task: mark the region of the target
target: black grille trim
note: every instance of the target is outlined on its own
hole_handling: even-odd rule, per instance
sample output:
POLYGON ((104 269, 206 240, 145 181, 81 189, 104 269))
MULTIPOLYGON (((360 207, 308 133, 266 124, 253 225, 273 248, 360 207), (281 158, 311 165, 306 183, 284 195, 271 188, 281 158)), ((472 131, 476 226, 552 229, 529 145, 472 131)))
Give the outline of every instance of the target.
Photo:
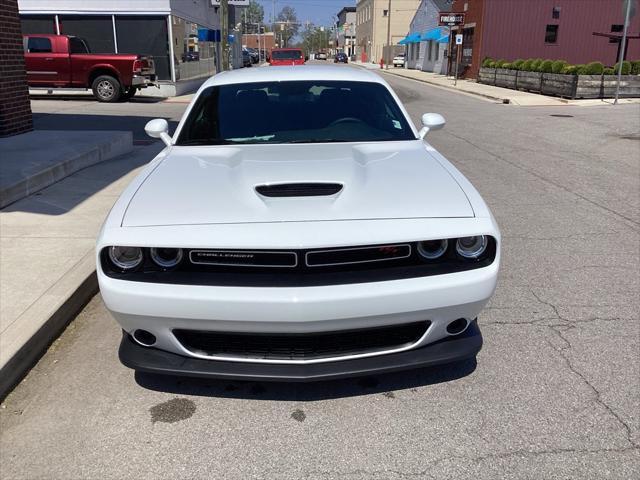
POLYGON ((337 183, 284 183, 280 184, 260 185, 255 187, 256 192, 263 196, 280 198, 285 197, 300 197, 329 196, 339 193, 342 189, 344 185, 337 183))
POLYGON ((178 341, 188 350, 195 354, 231 358, 262 360, 313 360, 387 351, 411 346, 419 341, 430 327, 430 321, 421 321, 406 324, 337 331, 306 333, 266 333, 220 332, 189 330, 174 330, 173 333, 178 341))

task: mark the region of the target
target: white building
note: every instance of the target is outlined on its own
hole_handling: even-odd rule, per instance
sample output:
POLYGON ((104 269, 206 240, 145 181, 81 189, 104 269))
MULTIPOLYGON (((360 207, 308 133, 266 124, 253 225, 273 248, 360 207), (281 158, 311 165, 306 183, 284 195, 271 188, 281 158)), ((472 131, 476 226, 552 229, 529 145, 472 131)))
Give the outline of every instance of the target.
MULTIPOLYGON (((163 96, 173 96, 192 89, 218 71, 220 28, 219 7, 211 0, 18 0, 23 33, 48 33, 73 35, 85 38, 93 53, 133 53, 151 56, 155 60, 156 71, 161 88, 157 93, 163 96)), ((241 46, 239 42, 231 46, 233 66, 241 66, 241 46)), ((230 6, 230 27, 236 24, 235 6, 230 6)), ((151 94, 157 89, 147 89, 151 94)), ((242 37, 236 33, 235 38, 242 37)))
POLYGON ((449 11, 451 7, 451 0, 422 0, 411 22, 408 36, 398 43, 405 45, 406 49, 406 55, 405 68, 414 69, 442 74, 447 74, 447 58, 449 43, 449 27, 439 27, 439 13, 449 11))

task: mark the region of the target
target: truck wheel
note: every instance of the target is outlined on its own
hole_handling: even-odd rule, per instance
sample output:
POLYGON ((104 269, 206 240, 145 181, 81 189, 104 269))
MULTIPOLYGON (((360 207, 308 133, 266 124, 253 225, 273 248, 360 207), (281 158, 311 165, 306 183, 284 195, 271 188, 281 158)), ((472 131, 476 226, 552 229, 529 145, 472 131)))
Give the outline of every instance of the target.
POLYGON ((138 90, 137 88, 133 87, 129 87, 123 92, 122 99, 125 100, 129 100, 135 96, 138 90))
POLYGON ((118 80, 111 76, 105 75, 101 75, 94 80, 92 86, 94 97, 101 102, 114 102, 118 101, 122 94, 122 88, 118 80))

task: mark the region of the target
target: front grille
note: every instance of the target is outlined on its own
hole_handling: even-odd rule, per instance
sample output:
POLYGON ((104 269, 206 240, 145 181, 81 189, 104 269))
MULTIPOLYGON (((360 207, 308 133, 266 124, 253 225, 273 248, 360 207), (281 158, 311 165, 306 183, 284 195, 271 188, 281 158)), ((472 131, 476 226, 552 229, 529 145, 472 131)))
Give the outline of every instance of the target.
POLYGON ((269 360, 312 360, 384 351, 409 346, 417 342, 424 335, 430 324, 429 320, 399 325, 350 330, 313 333, 239 333, 186 330, 173 330, 174 335, 187 350, 199 355, 269 360))
POLYGON ((336 183, 287 183, 285 184, 259 185, 255 189, 260 195, 268 197, 298 197, 321 196, 328 196, 333 195, 341 191, 343 187, 342 184, 336 183))

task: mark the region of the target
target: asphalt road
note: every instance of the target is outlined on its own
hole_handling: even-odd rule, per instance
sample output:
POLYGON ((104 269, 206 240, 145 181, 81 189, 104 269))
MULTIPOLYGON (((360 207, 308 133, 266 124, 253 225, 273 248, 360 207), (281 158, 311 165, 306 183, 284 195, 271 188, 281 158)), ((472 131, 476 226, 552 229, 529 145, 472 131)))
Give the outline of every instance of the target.
MULTIPOLYGON (((444 130, 430 134, 428 140, 469 177, 492 208, 503 232, 503 265, 496 295, 479 319, 486 343, 477 360, 452 367, 308 385, 221 382, 137 375, 119 364, 116 353, 121 333, 97 295, 1 407, 0 476, 4 479, 174 478, 455 479, 531 478, 630 479, 640 471, 640 358, 639 353, 640 107, 520 107, 496 104, 400 78, 387 76, 417 123, 422 112, 442 112, 449 122, 444 130)), ((139 104, 138 114, 152 118, 164 104, 139 104)))

